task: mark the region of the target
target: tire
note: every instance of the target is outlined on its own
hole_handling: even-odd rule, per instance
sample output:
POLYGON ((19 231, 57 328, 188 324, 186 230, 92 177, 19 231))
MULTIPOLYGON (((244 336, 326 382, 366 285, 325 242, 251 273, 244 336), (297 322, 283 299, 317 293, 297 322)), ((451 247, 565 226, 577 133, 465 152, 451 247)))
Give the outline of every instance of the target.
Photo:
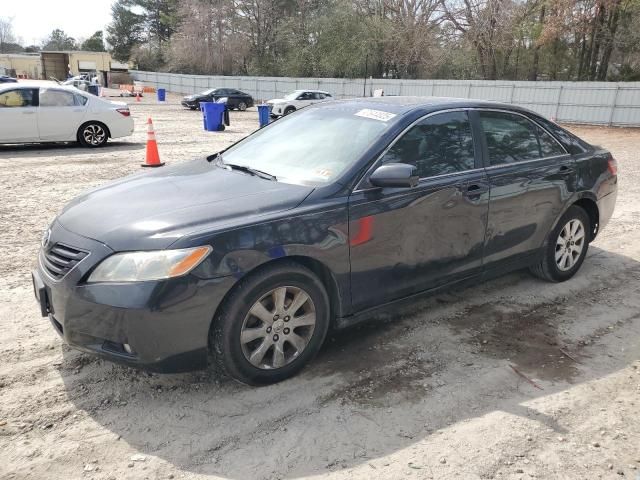
POLYGON ((284 111, 284 115, 287 115, 296 111, 296 108, 292 106, 288 106, 284 111))
POLYGON ((545 244, 543 259, 537 264, 531 267, 530 271, 536 276, 550 282, 562 282, 572 278, 580 268, 586 255, 589 246, 591 229, 589 215, 581 208, 574 205, 567 210, 550 233, 545 244), (565 238, 570 239, 565 242, 565 238))
POLYGON ((220 309, 213 322, 209 341, 212 367, 215 373, 221 373, 248 385, 266 385, 282 381, 295 375, 317 354, 325 338, 330 322, 330 311, 328 295, 322 283, 310 270, 293 262, 284 262, 263 269, 241 280, 235 287, 220 309), (301 305, 292 307, 294 300, 301 305))
POLYGON ((247 110, 247 106, 246 103, 241 101, 238 105, 237 108, 239 111, 245 111, 247 110))
POLYGON ((90 122, 81 126, 78 131, 77 136, 79 142, 83 147, 94 148, 101 147, 107 143, 109 136, 108 128, 103 124, 99 122, 90 122))

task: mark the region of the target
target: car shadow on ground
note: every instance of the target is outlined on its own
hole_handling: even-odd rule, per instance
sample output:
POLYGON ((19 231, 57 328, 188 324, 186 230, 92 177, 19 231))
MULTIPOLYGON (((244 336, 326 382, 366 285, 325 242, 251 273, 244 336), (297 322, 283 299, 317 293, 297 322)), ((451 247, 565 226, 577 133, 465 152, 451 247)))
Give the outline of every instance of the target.
POLYGON ((521 271, 465 289, 457 289, 400 308, 396 313, 383 315, 362 326, 331 334, 318 358, 300 376, 271 387, 251 388, 201 373, 164 376, 144 373, 116 365, 64 348, 64 360, 59 370, 71 401, 98 423, 146 455, 156 456, 183 470, 233 479, 258 478, 286 478, 323 473, 371 462, 434 436, 441 429, 499 411, 523 418, 556 436, 566 433, 555 417, 527 405, 530 401, 614 373, 638 358, 637 348, 625 348, 625 354, 607 355, 607 342, 633 342, 640 329, 637 313, 640 308, 640 262, 593 246, 582 269, 574 279, 561 284, 544 283, 521 271), (624 310, 612 310, 623 302, 624 310))
POLYGON ((85 147, 76 142, 56 143, 18 144, 4 145, 0 145, 0 159, 5 157, 20 158, 21 153, 32 158, 34 153, 40 153, 49 157, 60 156, 91 155, 91 152, 100 153, 116 152, 128 150, 139 150, 145 148, 145 144, 140 142, 116 141, 109 141, 106 145, 94 149, 85 147))

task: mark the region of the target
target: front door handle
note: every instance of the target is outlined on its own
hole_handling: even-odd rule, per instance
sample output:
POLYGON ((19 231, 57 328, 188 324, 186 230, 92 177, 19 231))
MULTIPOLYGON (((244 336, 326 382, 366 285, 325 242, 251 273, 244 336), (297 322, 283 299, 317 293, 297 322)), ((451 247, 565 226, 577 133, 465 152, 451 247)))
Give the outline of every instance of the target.
POLYGON ((563 165, 559 168, 558 173, 562 175, 566 175, 570 174, 574 172, 574 168, 571 167, 566 165, 563 165))
POLYGON ((466 186, 465 193, 468 196, 475 196, 479 195, 488 191, 488 186, 483 184, 477 183, 473 183, 466 186))
POLYGON ((26 115, 29 115, 34 114, 37 112, 33 111, 23 111, 22 113, 26 115))

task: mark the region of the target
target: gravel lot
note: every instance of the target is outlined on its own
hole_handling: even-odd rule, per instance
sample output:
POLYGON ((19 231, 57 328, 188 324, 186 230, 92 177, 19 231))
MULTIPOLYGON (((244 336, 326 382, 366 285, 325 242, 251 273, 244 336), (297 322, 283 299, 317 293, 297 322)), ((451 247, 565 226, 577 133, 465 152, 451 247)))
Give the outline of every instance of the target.
POLYGON ((573 280, 557 285, 544 283, 521 271, 476 287, 445 293, 363 327, 334 335, 314 363, 298 377, 275 386, 256 389, 208 378, 205 374, 161 376, 134 371, 67 349, 37 309, 29 279, 43 229, 67 201, 86 189, 139 170, 144 157, 145 119, 152 116, 163 162, 174 163, 217 150, 257 128, 257 111, 231 113, 232 126, 222 133, 203 132, 199 113, 180 109, 175 95, 165 106, 148 99, 130 104, 137 125, 134 136, 94 152, 71 145, 0 147, 0 229, 3 233, 0 260, 0 423, 0 478, 67 479, 166 479, 170 478, 287 479, 302 477, 346 479, 541 478, 640 478, 640 163, 638 159, 640 129, 571 128, 588 141, 609 147, 619 161, 620 189, 615 217, 590 249, 583 268, 573 280), (523 379, 510 366, 534 380, 539 389, 523 379))

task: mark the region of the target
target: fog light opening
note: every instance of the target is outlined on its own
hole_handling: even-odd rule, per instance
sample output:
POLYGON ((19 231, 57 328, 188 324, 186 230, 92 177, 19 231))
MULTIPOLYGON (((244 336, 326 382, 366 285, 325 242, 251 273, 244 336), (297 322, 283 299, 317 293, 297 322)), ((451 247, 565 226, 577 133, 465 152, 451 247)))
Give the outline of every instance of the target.
POLYGON ((119 343, 107 340, 105 340, 102 345, 102 349, 109 352, 127 356, 134 356, 136 355, 129 343, 119 343))

